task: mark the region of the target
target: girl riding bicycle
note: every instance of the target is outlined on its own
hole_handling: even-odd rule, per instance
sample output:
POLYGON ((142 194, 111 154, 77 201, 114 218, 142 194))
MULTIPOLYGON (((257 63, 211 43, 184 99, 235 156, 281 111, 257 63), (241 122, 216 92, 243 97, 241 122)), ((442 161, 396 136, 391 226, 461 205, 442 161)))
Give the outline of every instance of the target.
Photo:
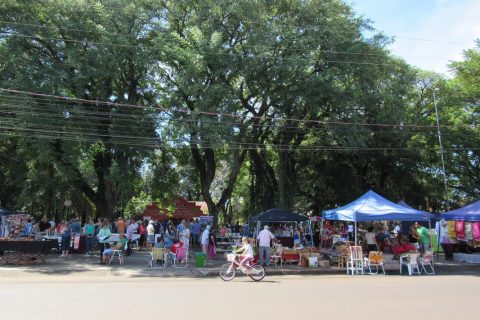
POLYGON ((242 237, 242 247, 238 248, 235 252, 237 254, 241 255, 240 258, 241 259, 239 263, 241 267, 246 268, 244 269, 249 269, 249 268, 247 264, 249 261, 253 260, 254 256, 254 252, 252 247, 248 240, 248 237, 242 237))

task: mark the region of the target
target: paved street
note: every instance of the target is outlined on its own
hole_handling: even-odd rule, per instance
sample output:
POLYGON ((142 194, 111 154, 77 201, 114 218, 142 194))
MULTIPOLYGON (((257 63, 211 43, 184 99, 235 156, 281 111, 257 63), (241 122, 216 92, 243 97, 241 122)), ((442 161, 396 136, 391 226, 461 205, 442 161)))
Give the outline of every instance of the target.
POLYGON ((80 274, 58 275, 31 275, 27 277, 8 277, 8 272, 0 273, 0 308, 3 319, 156 319, 168 317, 180 319, 308 319, 413 319, 417 318, 436 319, 479 319, 473 310, 478 303, 479 277, 474 275, 465 276, 447 275, 413 277, 392 275, 385 276, 307 275, 267 276, 263 282, 256 283, 243 276, 226 283, 215 277, 203 278, 157 278, 114 276, 106 274, 102 276, 88 276, 80 274))

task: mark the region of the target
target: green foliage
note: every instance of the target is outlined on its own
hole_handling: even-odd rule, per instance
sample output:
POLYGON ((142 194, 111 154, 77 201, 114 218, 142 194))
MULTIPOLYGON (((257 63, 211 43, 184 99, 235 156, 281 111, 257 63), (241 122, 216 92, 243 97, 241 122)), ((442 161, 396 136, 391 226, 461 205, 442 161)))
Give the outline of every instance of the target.
POLYGON ((73 211, 84 216, 138 215, 153 200, 167 202, 179 195, 208 202, 209 212, 227 223, 276 206, 301 212, 312 211, 318 214, 323 209, 350 201, 371 188, 395 200, 403 199, 414 206, 439 210, 445 197, 442 188, 442 172, 432 88, 436 88, 449 185, 449 200, 480 197, 480 167, 478 118, 480 102, 480 54, 478 48, 465 50, 465 61, 451 63, 456 78, 448 80, 432 73, 414 69, 384 49, 391 39, 375 32, 367 20, 354 15, 346 2, 334 0, 291 1, 103 0, 52 0, 34 1, 8 0, 0 3, 0 87, 59 96, 67 99, 0 91, 0 199, 6 207, 29 207, 31 211, 60 217, 66 214, 62 204, 67 197, 74 201, 73 211))

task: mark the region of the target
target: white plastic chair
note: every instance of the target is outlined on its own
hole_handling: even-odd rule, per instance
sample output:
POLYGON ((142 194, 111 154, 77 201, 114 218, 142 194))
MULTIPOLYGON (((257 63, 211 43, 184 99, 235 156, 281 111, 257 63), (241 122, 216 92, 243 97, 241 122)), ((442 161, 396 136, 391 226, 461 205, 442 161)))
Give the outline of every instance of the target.
POLYGON ((424 255, 418 260, 425 274, 431 275, 435 274, 435 271, 433 265, 433 253, 430 251, 426 251, 424 255), (429 266, 431 270, 431 272, 428 272, 426 268, 426 266, 429 266))
POLYGON ((283 265, 282 257, 283 251, 283 247, 279 247, 271 250, 270 260, 268 266, 272 265, 273 263, 274 267, 278 267, 278 265, 279 263, 281 268, 283 265))
POLYGON ((369 251, 369 256, 364 258, 364 264, 365 268, 368 268, 369 273, 367 274, 374 275, 379 273, 379 268, 380 266, 382 270, 384 275, 385 275, 384 263, 383 256, 382 252, 378 251, 369 251), (372 272, 371 267, 376 267, 376 272, 372 272))
POLYGON ((124 264, 123 253, 124 250, 125 252, 128 248, 128 241, 122 249, 117 249, 113 250, 112 256, 110 257, 109 264, 111 264, 114 259, 115 255, 117 255, 118 256, 119 264, 122 265, 124 264))
POLYGON ((167 267, 166 266, 167 260, 167 256, 166 249, 164 248, 157 248, 153 247, 150 256, 149 266, 152 268, 154 267, 154 263, 156 264, 159 260, 163 262, 163 268, 167 267))
POLYGON ((347 273, 348 275, 350 270, 352 273, 352 275, 361 273, 363 276, 364 272, 364 262, 362 248, 361 246, 350 246, 349 248, 350 254, 350 258, 347 262, 347 273))
POLYGON ((411 253, 404 255, 400 256, 400 275, 402 272, 402 267, 403 265, 407 266, 409 275, 411 275, 416 272, 420 275, 421 273, 418 264, 419 253, 411 253))

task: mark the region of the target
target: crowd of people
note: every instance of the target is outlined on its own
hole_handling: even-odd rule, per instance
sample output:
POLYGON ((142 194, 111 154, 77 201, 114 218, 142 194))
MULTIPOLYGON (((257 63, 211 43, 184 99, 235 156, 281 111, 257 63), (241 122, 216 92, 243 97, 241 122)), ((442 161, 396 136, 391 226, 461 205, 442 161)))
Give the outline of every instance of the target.
MULTIPOLYGON (((397 256, 409 252, 417 251, 423 254, 427 251, 431 251, 430 235, 428 229, 423 225, 416 222, 403 230, 401 224, 397 222, 388 224, 381 222, 376 223, 358 223, 357 238, 358 243, 363 244, 367 251, 390 251, 397 256)), ((337 235, 341 239, 351 242, 355 242, 355 230, 353 224, 335 223, 327 222, 323 231, 323 239, 327 240, 325 245, 329 245, 328 241, 333 235, 337 235)))
POLYGON ((57 222, 44 216, 36 222, 31 216, 27 216, 21 221, 15 231, 9 235, 13 237, 33 237, 39 234, 49 236, 56 236, 60 238, 61 257, 67 257, 72 250, 73 239, 78 235, 84 236, 84 250, 86 254, 91 254, 94 249, 100 249, 100 262, 105 263, 107 258, 112 254, 113 250, 126 247, 128 252, 130 248, 129 244, 133 238, 140 248, 163 247, 170 250, 174 244, 179 244, 189 251, 190 245, 199 246, 209 259, 214 259, 216 255, 216 239, 215 230, 209 225, 201 224, 198 219, 177 221, 170 220, 166 221, 144 220, 126 219, 119 217, 113 221, 105 218, 100 218, 96 220, 89 218, 82 226, 80 217, 75 217, 69 220, 64 220, 57 222), (110 238, 112 234, 118 234, 118 241, 112 242, 110 238))

